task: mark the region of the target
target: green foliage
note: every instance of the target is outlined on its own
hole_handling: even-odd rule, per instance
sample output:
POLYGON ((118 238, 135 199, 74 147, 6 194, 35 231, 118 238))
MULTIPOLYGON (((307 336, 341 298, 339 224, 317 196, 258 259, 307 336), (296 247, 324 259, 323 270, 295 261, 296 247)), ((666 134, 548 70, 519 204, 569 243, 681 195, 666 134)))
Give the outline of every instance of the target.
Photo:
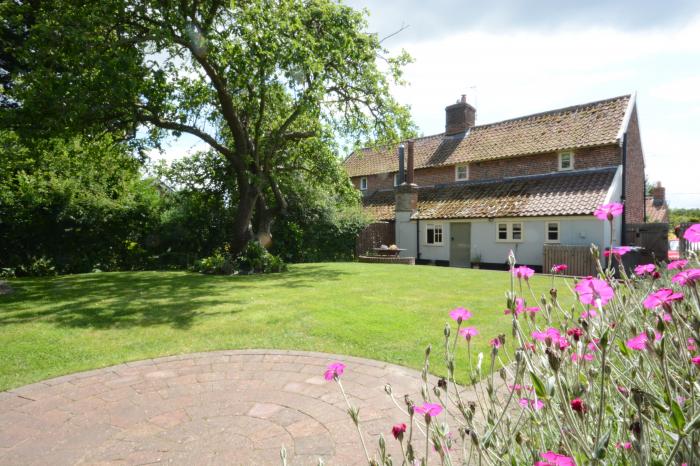
POLYGON ((669 214, 670 227, 672 228, 682 223, 695 222, 700 222, 700 208, 688 209, 680 209, 670 209, 669 214))
POLYGON ((249 241, 241 253, 236 259, 236 266, 240 271, 248 273, 272 273, 285 271, 287 267, 283 260, 279 257, 272 254, 256 241, 249 241))
POLYGON ((26 136, 69 137, 77 133, 93 136, 109 132, 140 147, 145 144, 158 145, 165 136, 187 133, 200 139, 220 156, 222 171, 206 175, 227 184, 231 209, 230 241, 235 252, 240 252, 248 239, 269 233, 271 220, 285 213, 296 182, 337 176, 336 140, 348 141, 352 145, 393 140, 414 134, 408 109, 391 97, 390 86, 402 83, 402 66, 411 61, 406 52, 392 58, 375 34, 367 33, 366 14, 330 0, 300 0, 228 2, 217 0, 194 2, 165 2, 153 0, 105 0, 93 3, 58 0, 50 2, 6 2, 4 14, 13 18, 32 17, 32 28, 21 28, 22 21, 5 21, 13 46, 13 84, 7 96, 20 104, 16 109, 0 112, 0 122, 26 136))
POLYGON ((108 136, 93 140, 75 138, 65 141, 57 139, 23 142, 13 133, 1 132, 0 137, 0 239, 0 265, 4 267, 17 267, 17 274, 42 273, 48 269, 41 264, 47 259, 59 273, 90 271, 94 269, 137 268, 145 261, 145 249, 132 246, 143 244, 151 231, 157 225, 161 201, 158 191, 152 180, 142 180, 139 170, 139 162, 132 158, 124 145, 113 142, 108 136))
POLYGON ((229 275, 234 272, 234 263, 230 256, 220 250, 216 250, 212 255, 201 259, 195 263, 194 270, 198 272, 208 274, 229 275))

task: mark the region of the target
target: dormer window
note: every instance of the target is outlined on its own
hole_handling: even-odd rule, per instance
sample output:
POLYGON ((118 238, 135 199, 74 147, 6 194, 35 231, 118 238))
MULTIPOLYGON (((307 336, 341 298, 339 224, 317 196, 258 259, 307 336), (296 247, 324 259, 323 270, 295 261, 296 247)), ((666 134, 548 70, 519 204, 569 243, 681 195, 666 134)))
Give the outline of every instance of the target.
POLYGON ((360 180, 360 190, 364 191, 367 190, 368 186, 368 182, 367 177, 361 177, 360 180))
POLYGON ((455 168, 455 180, 458 181, 463 181, 468 180, 469 176, 469 167, 466 163, 461 165, 456 165, 455 168))
POLYGON ((559 154, 559 171, 573 170, 574 166, 574 156, 573 152, 563 152, 559 154))

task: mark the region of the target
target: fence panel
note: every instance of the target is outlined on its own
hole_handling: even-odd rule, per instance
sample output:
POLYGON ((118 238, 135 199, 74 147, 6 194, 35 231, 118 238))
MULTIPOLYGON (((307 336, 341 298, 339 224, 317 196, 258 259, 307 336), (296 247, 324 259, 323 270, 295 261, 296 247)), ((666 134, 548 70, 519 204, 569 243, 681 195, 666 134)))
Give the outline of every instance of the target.
POLYGON ((560 245, 556 244, 544 244, 544 260, 543 273, 549 273, 555 264, 566 264, 568 267, 566 273, 570 275, 581 276, 597 275, 596 264, 591 254, 589 246, 560 245))
POLYGON ((379 247, 383 244, 388 246, 395 243, 395 226, 393 222, 377 222, 369 225, 359 234, 356 243, 356 256, 363 255, 374 248, 379 247))
POLYGON ((629 224, 625 225, 624 240, 624 245, 643 247, 658 260, 666 260, 668 256, 669 243, 668 238, 669 225, 666 223, 645 223, 643 224, 629 224))
POLYGON ((677 233, 679 240, 679 256, 682 258, 687 258, 690 251, 694 251, 696 254, 700 255, 700 243, 692 243, 687 240, 683 237, 685 232, 693 223, 682 223, 678 228, 677 233))

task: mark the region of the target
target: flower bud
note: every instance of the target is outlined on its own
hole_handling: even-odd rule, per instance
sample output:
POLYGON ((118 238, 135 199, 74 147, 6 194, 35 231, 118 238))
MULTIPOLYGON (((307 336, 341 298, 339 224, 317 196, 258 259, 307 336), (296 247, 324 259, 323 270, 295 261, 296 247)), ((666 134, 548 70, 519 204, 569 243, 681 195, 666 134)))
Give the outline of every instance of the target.
POLYGON ((547 356, 549 364, 553 371, 558 372, 560 365, 561 361, 559 357, 549 348, 547 348, 546 351, 547 356))
POLYGON ((431 345, 428 345, 425 350, 425 356, 426 358, 429 357, 431 350, 431 345))
POLYGON ((386 384, 384 388, 384 389, 387 394, 388 395, 392 395, 392 388, 390 384, 386 384))
POLYGON ((446 391, 447 389, 447 382, 445 378, 443 377, 441 377, 438 381, 438 382, 437 386, 442 389, 446 391))
POLYGON ((554 301, 555 299, 556 301, 558 293, 556 288, 551 288, 550 291, 550 295, 554 301))
MULTIPOLYGON (((449 325, 449 324, 446 323, 444 329, 444 334, 445 338, 449 338, 450 337, 451 329, 449 325)), ((460 321, 462 320, 460 319, 459 319, 460 321)))

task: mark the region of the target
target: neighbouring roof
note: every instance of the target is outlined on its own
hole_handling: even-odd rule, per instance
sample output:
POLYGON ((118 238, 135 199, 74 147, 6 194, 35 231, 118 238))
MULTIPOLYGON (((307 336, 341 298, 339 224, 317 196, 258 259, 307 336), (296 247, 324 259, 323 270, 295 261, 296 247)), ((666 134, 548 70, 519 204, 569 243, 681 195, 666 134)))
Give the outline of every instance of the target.
MULTIPOLYGON (((626 95, 613 98, 484 125, 475 126, 466 132, 448 136, 441 134, 416 139, 414 147, 415 168, 450 165, 562 150, 596 146, 617 143, 621 128, 625 125, 627 111, 632 97, 626 95)), ((346 169, 350 177, 398 171, 397 145, 358 149, 345 160, 346 169)))
POLYGON ((659 205, 655 205, 652 197, 646 197, 646 214, 648 223, 669 223, 669 213, 668 206, 665 201, 659 205))
MULTIPOLYGON (((617 168, 605 168, 532 176, 515 177, 499 180, 464 182, 418 188, 418 198, 417 211, 413 218, 428 219, 481 218, 592 215, 596 207, 604 203, 617 168)), ((393 220, 395 216, 395 195, 393 190, 382 190, 370 194, 363 199, 364 210, 376 220, 393 220)))

